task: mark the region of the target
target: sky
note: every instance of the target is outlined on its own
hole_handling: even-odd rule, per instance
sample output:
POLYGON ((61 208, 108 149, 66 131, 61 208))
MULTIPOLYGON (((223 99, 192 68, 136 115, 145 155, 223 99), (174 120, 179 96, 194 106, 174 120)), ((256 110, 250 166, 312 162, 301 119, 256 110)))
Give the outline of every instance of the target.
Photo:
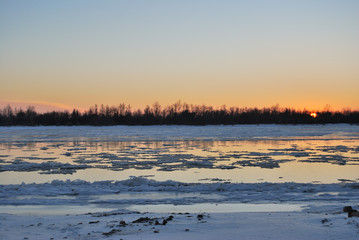
POLYGON ((45 109, 86 109, 96 104, 115 105, 126 103, 135 108, 143 108, 157 101, 164 106, 179 101, 197 105, 252 107, 268 107, 276 105, 300 109, 322 109, 329 106, 333 111, 344 108, 359 109, 359 0, 301 0, 283 1, 264 0, 238 1, 186 0, 176 1, 142 0, 117 1, 71 0, 52 1, 44 0, 0 0, 0 105, 24 106, 31 105, 45 109))

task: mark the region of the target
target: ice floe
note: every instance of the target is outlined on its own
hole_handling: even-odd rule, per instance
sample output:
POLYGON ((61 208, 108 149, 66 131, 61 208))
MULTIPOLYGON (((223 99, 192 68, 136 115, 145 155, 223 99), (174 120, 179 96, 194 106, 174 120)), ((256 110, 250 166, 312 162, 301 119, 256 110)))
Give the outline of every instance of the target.
POLYGON ((355 182, 332 184, 317 184, 287 183, 233 183, 220 181, 211 183, 187 183, 172 181, 157 181, 139 177, 134 177, 121 181, 111 181, 89 182, 81 180, 71 181, 67 181, 55 180, 49 183, 37 184, 26 184, 0 185, 0 205, 52 204, 79 204, 83 205, 96 203, 100 204, 146 204, 175 203, 188 204, 208 202, 209 200, 213 203, 235 202, 246 203, 257 203, 270 202, 274 203, 315 201, 316 202, 356 202, 359 197, 359 183, 355 182), (177 194, 175 198, 167 196, 174 193, 177 194), (61 198, 64 196, 74 196, 71 198, 61 198), (131 198, 127 197, 122 197, 122 193, 125 196, 131 195, 131 198), (98 197, 105 194, 107 198, 98 197), (48 197, 59 197, 54 199, 48 197), (160 197, 153 197, 157 194, 160 197), (144 197, 147 193, 148 198, 144 197), (26 201, 23 199, 26 195, 26 201))

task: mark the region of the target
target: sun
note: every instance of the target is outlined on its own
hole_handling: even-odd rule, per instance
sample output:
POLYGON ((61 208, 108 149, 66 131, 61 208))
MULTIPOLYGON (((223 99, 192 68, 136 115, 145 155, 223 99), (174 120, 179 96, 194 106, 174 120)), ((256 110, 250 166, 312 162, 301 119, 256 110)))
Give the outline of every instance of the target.
POLYGON ((314 112, 310 114, 311 117, 316 118, 317 117, 317 113, 314 112))

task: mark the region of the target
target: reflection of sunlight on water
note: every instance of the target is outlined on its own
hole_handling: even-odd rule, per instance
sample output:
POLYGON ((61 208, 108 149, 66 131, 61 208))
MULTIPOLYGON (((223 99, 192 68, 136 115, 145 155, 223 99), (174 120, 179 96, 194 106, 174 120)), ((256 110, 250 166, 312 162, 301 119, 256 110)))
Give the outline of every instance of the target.
POLYGON ((314 196, 326 196, 324 195, 336 196, 340 194, 339 192, 319 192, 314 194, 316 195, 314 196))
POLYGON ((0 205, 0 213, 14 214, 21 215, 56 215, 77 214, 85 214, 91 212, 104 212, 116 210, 118 208, 108 207, 99 207, 95 205, 92 204, 88 205, 22 205, 18 206, 6 205, 0 205))
POLYGON ((283 204, 285 203, 277 204, 257 204, 235 203, 221 203, 217 204, 207 203, 198 203, 200 204, 182 205, 165 204, 151 205, 133 205, 128 207, 127 209, 133 211, 145 212, 162 213, 166 213, 171 212, 176 213, 193 212, 197 213, 201 212, 210 213, 215 213, 238 212, 287 212, 300 211, 307 205, 301 204, 283 204))
POLYGON ((15 197, 15 199, 20 200, 29 200, 34 198, 38 199, 42 199, 59 200, 69 200, 76 199, 75 196, 66 196, 62 195, 50 196, 32 195, 21 195, 23 196, 19 196, 15 197))
POLYGON ((234 182, 310 182, 334 183, 342 178, 355 180, 359 171, 359 148, 356 141, 340 140, 285 140, 217 141, 140 141, 102 142, 70 142, 58 143, 54 142, 0 143, 0 166, 10 165, 16 159, 30 163, 54 162, 67 163, 75 166, 83 162, 92 168, 77 171, 71 175, 57 174, 39 174, 38 170, 32 172, 20 171, 0 171, 0 180, 1 184, 41 182, 48 182, 56 179, 65 180, 82 179, 88 181, 115 180, 123 180, 133 176, 152 175, 148 178, 161 181, 170 180, 185 182, 210 182, 224 180, 234 182), (340 161, 328 162, 335 158, 344 157, 345 165, 339 165, 340 161), (311 160, 314 156, 323 162, 300 162, 304 160, 311 160), (321 156, 329 156, 328 160, 321 156))
POLYGON ((286 212, 301 211, 307 205, 301 204, 287 204, 283 203, 279 204, 257 204, 235 203, 220 203, 216 204, 208 203, 200 203, 196 204, 185 205, 163 204, 152 205, 150 204, 142 205, 131 205, 125 204, 113 206, 110 205, 106 206, 106 204, 102 207, 93 204, 85 205, 21 205, 17 206, 9 205, 0 205, 0 213, 23 215, 56 215, 77 214, 81 214, 101 212, 108 212, 117 210, 122 208, 131 211, 159 213, 183 213, 187 212, 194 213, 199 213, 203 212, 210 213, 243 212, 286 212))
POLYGON ((103 195, 93 196, 95 200, 95 201, 100 200, 123 200, 152 199, 150 200, 157 199, 166 199, 187 198, 191 198, 214 199, 219 200, 223 198, 223 196, 216 194, 209 194, 197 193, 169 192, 142 192, 138 193, 134 192, 132 193, 123 193, 115 194, 103 195))

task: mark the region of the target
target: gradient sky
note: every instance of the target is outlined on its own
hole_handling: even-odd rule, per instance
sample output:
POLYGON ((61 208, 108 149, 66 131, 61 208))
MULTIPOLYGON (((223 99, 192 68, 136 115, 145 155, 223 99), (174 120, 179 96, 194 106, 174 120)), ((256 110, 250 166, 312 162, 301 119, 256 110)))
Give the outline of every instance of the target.
POLYGON ((277 104, 283 107, 322 109, 328 104, 331 108, 340 110, 345 107, 359 110, 359 1, 342 0, 254 1, 205 0, 157 1, 120 1, 62 0, 58 1, 38 0, 0 0, 0 104, 12 103, 17 104, 51 106, 55 108, 87 108, 95 104, 116 105, 123 102, 139 109, 158 101, 164 106, 178 101, 215 106, 268 107, 277 104))

